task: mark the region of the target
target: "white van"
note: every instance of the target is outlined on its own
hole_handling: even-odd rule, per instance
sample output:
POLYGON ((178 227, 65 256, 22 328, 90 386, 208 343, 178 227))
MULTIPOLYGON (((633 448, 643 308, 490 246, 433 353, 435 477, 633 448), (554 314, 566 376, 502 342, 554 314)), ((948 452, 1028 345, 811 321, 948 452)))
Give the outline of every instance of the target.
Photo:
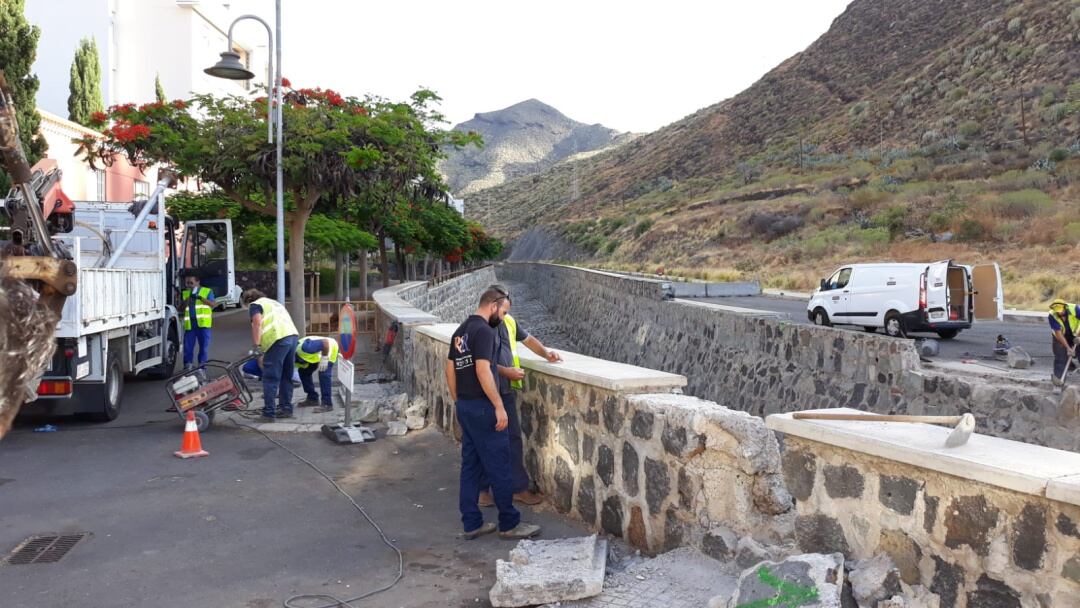
POLYGON ((974 319, 1001 320, 1003 312, 1003 293, 999 266, 995 264, 968 266, 947 260, 933 263, 907 263, 851 264, 838 269, 827 279, 822 279, 818 290, 813 293, 807 307, 808 318, 816 325, 859 325, 871 332, 883 327, 887 335, 904 338, 909 332, 933 332, 943 339, 953 339, 961 330, 970 328, 974 319))

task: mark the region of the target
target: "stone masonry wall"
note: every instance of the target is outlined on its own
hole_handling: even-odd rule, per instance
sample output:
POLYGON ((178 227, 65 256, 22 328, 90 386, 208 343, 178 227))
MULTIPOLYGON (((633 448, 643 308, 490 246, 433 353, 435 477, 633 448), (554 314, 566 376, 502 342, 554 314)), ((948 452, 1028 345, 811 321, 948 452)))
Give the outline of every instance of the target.
POLYGON ((488 286, 498 282, 493 267, 487 266, 429 288, 424 282, 399 293, 400 297, 420 309, 440 318, 444 321, 458 323, 462 321, 476 309, 482 291, 488 286))
POLYGON ((912 343, 882 336, 796 324, 775 319, 737 314, 695 304, 662 300, 657 282, 620 277, 570 267, 537 263, 506 263, 495 270, 505 280, 544 286, 536 290, 551 313, 561 321, 583 354, 684 375, 690 380, 685 392, 757 415, 808 409, 845 406, 880 413, 948 415, 972 412, 982 433, 1080 452, 1080 393, 1066 392, 1064 400, 1039 389, 1008 383, 993 384, 986 379, 923 370, 912 343))
MULTIPOLYGON (((622 537, 650 554, 689 544, 716 555, 733 553, 740 536, 774 543, 790 536, 792 500, 781 482, 778 441, 761 419, 699 399, 642 387, 631 393, 611 390, 530 370, 518 403, 526 449, 525 462, 532 480, 560 512, 574 514, 593 529, 622 537)), ((448 344, 418 331, 414 338, 412 384, 430 405, 434 422, 457 440, 461 440, 443 373, 448 344)))
POLYGON ((1080 605, 1080 507, 984 484, 797 437, 787 435, 783 460, 784 479, 797 504, 796 538, 803 551, 842 552, 850 558, 865 558, 881 553, 890 554, 906 584, 922 584, 940 597, 940 608, 980 608, 1063 607, 1080 605))

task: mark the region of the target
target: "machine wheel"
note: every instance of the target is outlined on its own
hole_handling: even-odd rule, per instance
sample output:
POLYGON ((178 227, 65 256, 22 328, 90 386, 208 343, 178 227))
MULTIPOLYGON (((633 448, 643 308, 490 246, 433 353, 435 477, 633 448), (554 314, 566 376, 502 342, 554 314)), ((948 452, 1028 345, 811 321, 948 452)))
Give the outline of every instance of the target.
POLYGON ((814 325, 825 327, 831 327, 831 323, 829 319, 828 315, 824 309, 820 307, 814 310, 813 321, 814 325))
POLYGON ((950 340, 956 337, 960 333, 960 329, 944 329, 936 332, 940 339, 945 340, 950 340))
POLYGON ((100 400, 100 411, 88 414, 90 418, 95 421, 106 422, 114 420, 119 416, 124 384, 124 375, 121 369, 119 355, 115 352, 109 352, 105 368, 105 382, 102 386, 101 393, 93 397, 100 400))
POLYGON ((863 328, 865 332, 870 333, 876 333, 876 332, 878 328, 874 326, 864 326, 863 328))
POLYGON ((894 311, 890 311, 885 318, 885 332, 888 336, 896 338, 906 338, 907 336, 902 319, 898 313, 894 311))
POLYGON ((175 328, 170 328, 167 337, 165 356, 162 364, 151 369, 148 375, 154 379, 166 379, 174 375, 179 352, 180 343, 175 328))
POLYGON ((194 415, 198 431, 201 433, 205 432, 209 429, 214 416, 213 417, 214 412, 207 413, 207 412, 200 410, 195 410, 194 415))

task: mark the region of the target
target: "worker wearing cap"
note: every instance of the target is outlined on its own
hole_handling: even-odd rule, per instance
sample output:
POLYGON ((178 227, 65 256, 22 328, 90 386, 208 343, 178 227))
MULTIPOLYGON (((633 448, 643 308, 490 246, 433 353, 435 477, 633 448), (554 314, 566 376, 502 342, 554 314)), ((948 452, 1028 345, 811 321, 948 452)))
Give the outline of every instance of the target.
POLYGON ((203 366, 208 360, 211 338, 212 316, 212 309, 215 299, 211 288, 201 287, 199 277, 192 271, 188 271, 185 276, 185 283, 186 289, 181 292, 180 311, 183 317, 184 337, 183 363, 185 369, 192 369, 196 345, 199 350, 198 358, 199 366, 203 366))
POLYGON ((324 413, 332 410, 331 389, 333 373, 333 367, 337 360, 340 348, 334 339, 325 337, 306 337, 299 341, 299 345, 296 351, 296 365, 299 370, 299 375, 302 386, 307 396, 306 400, 300 403, 297 407, 316 407, 315 412, 324 413), (313 374, 318 371, 321 397, 321 406, 319 401, 320 394, 315 392, 313 380, 313 374))
POLYGON ((264 407, 261 421, 272 422, 277 419, 293 417, 292 394, 294 385, 288 380, 293 375, 295 354, 298 342, 298 332, 288 312, 282 304, 268 297, 257 289, 248 289, 242 295, 242 302, 249 307, 254 352, 261 353, 264 407))
POLYGON ((1054 357, 1054 361, 1052 382, 1056 385, 1062 384, 1062 377, 1074 354, 1076 337, 1080 332, 1080 307, 1074 304, 1066 302, 1062 299, 1058 298, 1051 303, 1048 319, 1052 334, 1052 346, 1054 357))

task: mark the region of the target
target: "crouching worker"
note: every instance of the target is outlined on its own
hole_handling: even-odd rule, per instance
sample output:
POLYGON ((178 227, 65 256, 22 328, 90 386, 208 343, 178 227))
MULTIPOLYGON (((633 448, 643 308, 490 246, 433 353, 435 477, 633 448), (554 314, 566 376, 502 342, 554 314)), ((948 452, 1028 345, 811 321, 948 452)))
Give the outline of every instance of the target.
POLYGON ((470 540, 497 530, 493 522, 484 523, 478 502, 482 477, 490 484, 493 499, 498 510, 498 529, 502 538, 511 539, 529 538, 541 532, 539 526, 522 522, 520 512, 514 507, 511 480, 510 438, 508 431, 508 417, 500 395, 495 377, 498 358, 496 329, 503 318, 502 301, 506 296, 498 290, 489 288, 483 292, 477 310, 460 325, 452 336, 445 373, 451 395, 455 402, 455 412, 462 432, 459 501, 465 539, 470 540))
POLYGON ((323 337, 307 337, 301 340, 296 351, 296 365, 299 371, 300 380, 307 397, 306 401, 300 403, 297 407, 316 407, 315 412, 323 413, 331 411, 333 407, 331 396, 333 369, 339 355, 339 347, 335 339, 323 337), (318 372, 321 401, 320 406, 320 394, 315 392, 313 376, 316 371, 318 372))

